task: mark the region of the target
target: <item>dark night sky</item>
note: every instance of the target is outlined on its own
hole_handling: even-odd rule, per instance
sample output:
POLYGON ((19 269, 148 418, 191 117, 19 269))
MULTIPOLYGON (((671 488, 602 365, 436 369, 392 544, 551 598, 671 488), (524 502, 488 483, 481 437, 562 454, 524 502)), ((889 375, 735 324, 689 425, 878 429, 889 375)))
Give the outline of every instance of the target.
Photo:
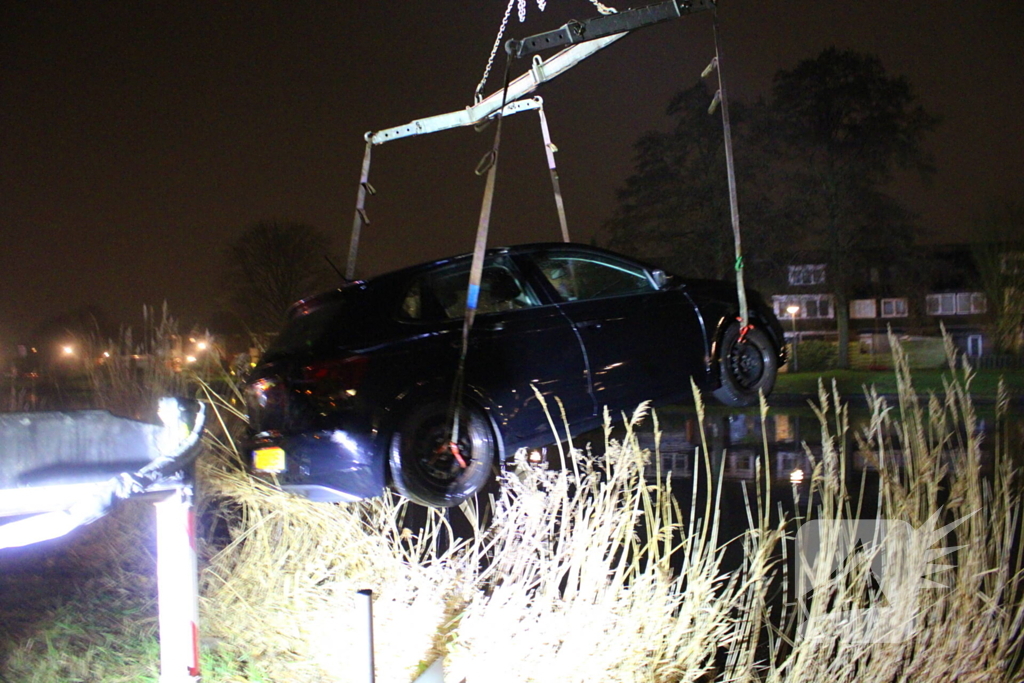
MULTIPOLYGON (((220 251, 246 224, 263 219, 308 222, 336 236, 335 260, 344 260, 365 133, 470 104, 506 0, 459 2, 115 2, 35 0, 0 4, 0 350, 50 316, 89 304, 101 305, 117 320, 135 321, 143 305, 168 301, 173 314, 191 320, 213 309, 220 251)), ((1024 4, 1016 0, 892 0, 720 0, 726 75, 732 97, 751 98, 768 91, 773 74, 832 45, 877 54, 890 74, 907 76, 926 107, 945 121, 928 142, 940 169, 930 187, 908 178, 896 188, 935 240, 963 239, 966 221, 988 201, 1024 198, 1024 46, 1024 4)), ((613 210, 616 190, 631 170, 632 144, 641 132, 667 126, 664 108, 673 93, 693 84, 712 55, 711 17, 705 13, 637 32, 543 88, 574 238, 586 242, 613 210)), ((472 171, 492 137, 465 129, 376 147, 372 180, 379 193, 368 206, 373 222, 362 245, 361 276, 471 248, 483 183, 472 171)), ((493 245, 559 237, 535 114, 507 119, 492 234, 493 245)), ((526 25, 510 22, 510 35, 521 37, 596 13, 585 0, 551 0, 545 14, 531 0, 526 25)))

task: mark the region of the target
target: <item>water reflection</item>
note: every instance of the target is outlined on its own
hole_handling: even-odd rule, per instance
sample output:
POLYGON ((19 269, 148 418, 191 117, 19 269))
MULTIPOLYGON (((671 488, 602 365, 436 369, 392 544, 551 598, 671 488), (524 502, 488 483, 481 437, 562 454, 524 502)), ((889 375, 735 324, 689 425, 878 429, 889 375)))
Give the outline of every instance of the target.
MULTIPOLYGON (((712 473, 716 478, 720 469, 726 481, 753 481, 757 478, 758 459, 774 484, 798 483, 808 479, 814 463, 822 457, 822 427, 820 419, 809 410, 773 410, 763 420, 759 412, 710 412, 705 415, 703 437, 707 443, 712 473)), ((703 476, 705 464, 701 455, 702 434, 697 414, 673 407, 659 412, 660 442, 657 449, 652 423, 648 421, 636 431, 641 448, 649 449, 653 455, 647 470, 648 479, 660 477, 669 476, 674 479, 690 479, 695 464, 701 468, 697 476, 703 476), (656 459, 654 453, 660 453, 660 463, 656 459)), ((875 472, 879 465, 876 454, 863 450, 854 435, 864 433, 870 419, 868 412, 851 411, 849 428, 841 451, 847 454, 846 470, 851 475, 875 472)), ((884 467, 901 467, 904 460, 902 449, 895 445, 886 449, 884 467)), ((990 461, 992 440, 982 438, 982 456, 984 462, 990 461)), ((988 422, 982 417, 978 422, 978 431, 984 436, 988 430, 988 422)), ((835 432, 835 424, 829 424, 829 432, 835 432)), ((622 436, 619 428, 612 436, 622 436)))
MULTIPOLYGON (((726 480, 754 480, 757 475, 757 461, 764 455, 767 443, 767 470, 773 481, 791 482, 810 473, 811 462, 803 445, 804 441, 819 442, 818 446, 812 449, 815 455, 820 455, 820 428, 813 430, 802 423, 812 421, 817 428, 817 418, 780 413, 767 416, 763 421, 759 413, 724 413, 705 416, 703 438, 707 440, 711 469, 716 475, 721 468, 726 480)), ((696 414, 671 414, 660 419, 661 435, 659 448, 655 448, 655 436, 652 429, 641 430, 638 436, 641 447, 660 453, 660 473, 674 478, 692 478, 695 461, 703 469, 704 462, 698 459, 702 437, 696 414)), ((659 464, 652 459, 647 469, 649 478, 657 476, 659 464)))

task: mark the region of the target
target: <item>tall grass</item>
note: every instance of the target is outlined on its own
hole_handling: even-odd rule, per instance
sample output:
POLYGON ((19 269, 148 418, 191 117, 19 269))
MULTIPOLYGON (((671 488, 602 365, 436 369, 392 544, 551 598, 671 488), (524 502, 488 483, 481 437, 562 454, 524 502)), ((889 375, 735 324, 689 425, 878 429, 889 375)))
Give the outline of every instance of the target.
POLYGON ((815 406, 821 423, 822 453, 807 452, 814 465, 805 482, 781 497, 766 479, 772 464, 762 458, 757 479, 745 488, 749 528, 738 540, 721 537, 721 477, 703 439, 686 509, 681 509, 668 472, 644 479, 650 454, 639 447, 637 433, 659 426, 643 407, 607 433, 601 455, 566 444, 557 468, 538 467, 519 457, 504 475, 500 496, 460 509, 476 532, 458 535, 443 512, 417 510, 394 495, 350 505, 311 504, 244 475, 239 467, 231 402, 207 395, 225 409, 200 463, 201 513, 207 531, 202 578, 201 626, 209 661, 244 663, 208 672, 208 680, 311 681, 355 680, 354 649, 361 647, 356 622, 356 590, 373 589, 378 681, 411 681, 432 662, 443 657, 449 681, 828 681, 1019 681, 1016 658, 1023 624, 1019 460, 1024 451, 1005 390, 996 409, 993 449, 983 450, 983 432, 969 397, 974 372, 949 347, 949 376, 942 394, 916 395, 905 353, 894 344, 900 402, 892 406, 868 388, 871 420, 855 428, 835 388, 820 386, 815 406), (856 520, 871 522, 890 542, 850 544, 856 520), (862 476, 850 469, 856 455, 876 465, 878 477, 862 476), (724 562, 729 541, 742 545, 743 562, 737 569, 724 562), (818 528, 816 555, 806 555, 803 532, 818 528))
POLYGON ((92 407, 109 410, 116 414, 142 419, 154 419, 153 408, 161 396, 182 396, 189 392, 189 373, 183 373, 173 366, 174 340, 178 338, 178 321, 169 314, 165 303, 159 316, 149 307, 144 307, 144 323, 140 334, 136 335, 131 328, 123 328, 119 339, 102 341, 93 338, 78 340, 87 360, 84 367, 91 391, 92 407))
MULTIPOLYGON (((568 447, 560 470, 538 469, 520 459, 506 477, 490 523, 467 541, 439 544, 446 520, 434 512, 421 529, 403 527, 404 504, 391 498, 348 506, 313 505, 215 467, 205 473, 212 490, 240 506, 229 545, 211 559, 206 576, 206 627, 235 647, 264 656, 276 674, 291 680, 347 680, 352 674, 339 643, 351 643, 355 590, 368 587, 376 591, 378 670, 381 680, 409 680, 436 657, 444 656, 450 680, 569 681, 888 681, 1009 680, 1024 617, 1021 606, 1019 486, 1012 458, 1021 444, 1007 439, 1007 400, 1000 401, 994 462, 983 463, 981 430, 970 399, 971 369, 951 349, 946 393, 919 398, 914 391, 906 355, 894 340, 900 405, 890 405, 868 389, 872 419, 855 431, 837 393, 821 387, 817 402, 823 447, 812 472, 796 512, 785 513, 762 478, 749 491, 750 528, 742 539, 745 561, 737 571, 722 568, 724 541, 718 534, 718 498, 706 497, 708 509, 678 510, 668 477, 650 484, 642 478, 648 455, 635 439, 645 411, 627 418, 624 437, 609 440, 601 458, 568 447), (854 551, 843 543, 855 520, 886 520, 891 533, 913 531, 890 545, 879 577, 877 546, 854 551), (854 448, 878 467, 876 508, 870 509, 849 468, 854 448), (809 566, 794 541, 801 527, 816 521, 823 531, 818 555, 832 561, 809 566)), ((697 476, 720 492, 705 449, 697 476)))
POLYGON ((845 408, 822 388, 819 398, 823 453, 814 470, 812 487, 820 502, 795 521, 862 518, 887 520, 890 535, 901 529, 906 533, 888 551, 882 574, 873 581, 868 569, 877 558, 866 552, 842 555, 843 534, 852 531, 850 525, 824 525, 820 555, 840 560, 815 567, 813 596, 800 604, 805 620, 787 656, 772 666, 767 680, 852 681, 976 681, 1019 680, 1018 661, 1022 621, 1020 480, 1010 456, 1019 455, 1021 443, 1006 441, 1008 397, 1003 391, 996 411, 997 437, 992 461, 987 463, 981 447, 983 438, 969 394, 973 373, 966 361, 959 362, 949 343, 950 373, 944 395, 916 396, 906 355, 897 343, 893 349, 899 388, 899 406, 891 406, 870 391, 871 422, 855 435, 858 447, 879 469, 877 509, 864 509, 845 483, 843 467, 850 459, 845 440, 836 437, 850 430, 845 408))
MULTIPOLYGON (((721 646, 751 641, 750 631, 736 628, 736 618, 764 596, 757 587, 771 564, 767 549, 782 536, 781 528, 750 539, 751 554, 745 569, 732 577, 723 574, 714 513, 687 530, 667 482, 647 484, 642 476, 649 454, 638 448, 635 431, 646 411, 642 408, 628 420, 623 441, 611 441, 600 459, 569 449, 559 470, 537 469, 521 458, 504 480, 503 494, 490 502, 490 523, 468 539, 454 541, 443 514, 431 510, 420 528, 404 527, 407 504, 390 497, 349 506, 316 505, 240 478, 229 469, 207 463, 204 478, 219 498, 229 498, 242 511, 234 518, 231 543, 212 558, 206 573, 204 629, 267 661, 273 674, 292 680, 349 680, 353 674, 351 653, 337 644, 359 642, 353 621, 355 591, 371 587, 375 593, 377 663, 381 680, 409 680, 439 656, 446 656, 451 680, 646 680, 694 680, 713 673, 721 646), (671 558, 684 556, 681 572, 672 571, 671 558)), ((476 521, 478 512, 470 506, 463 511, 476 521)))

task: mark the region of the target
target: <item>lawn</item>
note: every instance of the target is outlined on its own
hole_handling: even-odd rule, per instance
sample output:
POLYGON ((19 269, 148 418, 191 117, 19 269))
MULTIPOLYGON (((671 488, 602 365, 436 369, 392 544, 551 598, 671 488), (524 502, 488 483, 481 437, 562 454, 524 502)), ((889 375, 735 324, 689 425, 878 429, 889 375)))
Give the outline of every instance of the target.
MULTIPOLYGON (((774 391, 774 395, 804 395, 810 397, 816 396, 819 377, 829 386, 835 380, 842 396, 849 398, 863 395, 865 387, 873 386, 882 394, 897 394, 896 375, 893 370, 874 371, 862 370, 832 370, 819 372, 780 373, 774 391)), ((1004 380, 1010 396, 1019 399, 1024 396, 1024 371, 979 370, 976 374, 970 388, 972 396, 978 402, 987 402, 996 400, 1000 378, 1004 380)), ((915 390, 923 394, 930 392, 943 393, 944 381, 948 380, 950 371, 915 369, 912 380, 915 390)))

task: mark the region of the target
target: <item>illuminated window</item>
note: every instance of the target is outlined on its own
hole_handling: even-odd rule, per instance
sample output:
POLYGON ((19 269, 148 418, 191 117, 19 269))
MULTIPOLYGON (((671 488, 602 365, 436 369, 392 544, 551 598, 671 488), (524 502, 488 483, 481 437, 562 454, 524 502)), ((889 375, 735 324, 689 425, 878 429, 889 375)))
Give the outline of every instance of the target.
POLYGON ((834 318, 834 297, 829 294, 808 294, 804 295, 779 295, 773 296, 773 305, 776 315, 780 318, 790 319, 790 313, 786 310, 791 306, 796 306, 798 310, 794 317, 801 319, 829 319, 834 318))
POLYGON ((987 309, 987 301, 983 293, 977 292, 960 292, 956 293, 930 294, 926 296, 926 310, 929 315, 965 315, 985 313, 987 309))
POLYGON ((850 302, 850 317, 853 319, 873 319, 876 315, 876 303, 875 299, 857 299, 850 302))
POLYGON ((800 265, 789 266, 788 273, 788 280, 790 285, 795 285, 799 286, 825 284, 825 264, 804 264, 800 265))

